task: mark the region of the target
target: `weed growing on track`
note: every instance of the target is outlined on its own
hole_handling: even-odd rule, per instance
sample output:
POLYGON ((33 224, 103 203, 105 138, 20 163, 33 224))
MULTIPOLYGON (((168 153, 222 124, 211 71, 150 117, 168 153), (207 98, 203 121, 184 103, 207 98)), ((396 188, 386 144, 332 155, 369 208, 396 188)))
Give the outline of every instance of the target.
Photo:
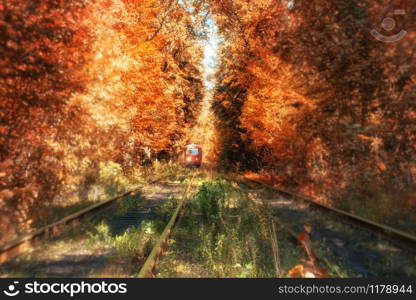
POLYGON ((132 195, 125 197, 117 207, 116 212, 115 210, 115 215, 123 215, 136 208, 143 203, 144 199, 141 195, 140 192, 137 192, 133 195, 132 195))
POLYGON ((144 170, 143 175, 146 181, 149 182, 173 181, 179 180, 180 181, 184 179, 188 176, 190 171, 182 165, 178 163, 170 161, 167 163, 162 163, 156 160, 152 165, 144 170))
MULTIPOLYGON (((234 184, 225 180, 218 179, 213 181, 207 180, 202 183, 198 190, 187 204, 186 213, 176 227, 171 241, 172 245, 169 252, 175 261, 183 259, 188 261, 189 265, 199 265, 202 277, 275 277, 275 271, 269 233, 270 215, 250 201, 244 193, 234 184)), ((171 266, 167 264, 159 266, 159 276, 172 277, 178 270, 178 266, 171 266)), ((185 268, 179 266, 179 271, 185 268)), ((166 207, 167 211, 172 208, 166 207)))
MULTIPOLYGON (((127 228, 124 232, 117 234, 111 232, 110 224, 108 222, 108 216, 102 216, 102 220, 89 228, 86 233, 88 237, 88 245, 94 247, 106 247, 114 249, 114 254, 115 258, 128 259, 135 261, 145 257, 149 252, 156 238, 155 222, 152 220, 146 220, 134 227, 127 228)), ((144 198, 139 194, 126 197, 117 206, 112 215, 117 216, 122 216, 135 209, 144 202, 144 198)))
POLYGON ((111 247, 115 249, 114 257, 125 259, 129 258, 135 260, 146 257, 150 251, 156 239, 157 235, 154 221, 144 221, 140 227, 133 227, 129 228, 124 232, 122 234, 113 236, 108 225, 104 222, 99 223, 92 231, 87 232, 89 239, 89 245, 94 247, 103 246, 111 247))

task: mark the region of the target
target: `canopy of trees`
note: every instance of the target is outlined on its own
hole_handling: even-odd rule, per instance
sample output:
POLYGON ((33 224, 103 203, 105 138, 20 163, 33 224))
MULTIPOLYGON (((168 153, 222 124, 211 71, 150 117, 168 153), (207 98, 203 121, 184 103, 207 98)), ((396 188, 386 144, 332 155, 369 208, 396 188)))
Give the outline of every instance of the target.
POLYGON ((189 13, 175 0, 158 1, 112 0, 101 1, 83 0, 67 1, 45 0, 41 1, 11 0, 0 3, 0 210, 2 221, 0 225, 2 234, 17 228, 12 224, 21 224, 19 230, 31 229, 30 218, 35 215, 39 218, 48 213, 47 206, 61 199, 79 201, 82 189, 96 179, 100 162, 113 161, 119 163, 126 172, 150 159, 159 157, 165 153, 174 155, 185 142, 185 131, 195 123, 203 88, 200 69, 202 51, 189 13))
POLYGON ((250 170, 269 175, 275 183, 285 187, 297 189, 326 201, 338 201, 341 206, 350 208, 354 206, 375 211, 381 207, 384 212, 392 212, 394 218, 415 213, 416 137, 416 89, 415 22, 416 7, 412 1, 366 1, 362 0, 316 1, 301 0, 289 1, 236 1, 212 0, 212 9, 216 14, 219 25, 226 38, 222 51, 223 58, 214 108, 220 124, 219 134, 221 142, 220 158, 226 166, 239 170, 250 170), (370 32, 374 28, 387 37, 399 33, 402 29, 408 31, 405 37, 393 43, 380 42, 370 32), (396 20, 396 27, 391 32, 380 27, 386 16, 396 20), (395 9, 402 9, 405 14, 395 14, 395 9))
POLYGON ((415 213, 416 143, 416 56, 415 6, 412 0, 371 1, 367 0, 312 1, 308 0, 104 0, 43 1, 8 0, 0 2, 0 207, 2 233, 32 229, 31 216, 41 217, 48 214, 47 207, 62 200, 76 202, 82 198, 83 188, 94 182, 102 162, 114 161, 120 165, 125 173, 156 158, 173 158, 187 141, 189 131, 197 122, 202 100, 206 94, 201 67, 203 52, 201 42, 208 13, 214 18, 224 39, 218 57, 213 106, 216 119, 215 156, 220 166, 243 172, 253 171, 269 177, 273 182, 348 208, 359 207, 371 210, 378 206, 395 216, 415 213), (373 28, 387 37, 406 29, 406 36, 392 44, 378 40, 370 33, 373 28), (380 25, 386 17, 394 18, 396 27, 390 31, 380 25), (404 13, 395 14, 395 9, 402 9, 404 13))

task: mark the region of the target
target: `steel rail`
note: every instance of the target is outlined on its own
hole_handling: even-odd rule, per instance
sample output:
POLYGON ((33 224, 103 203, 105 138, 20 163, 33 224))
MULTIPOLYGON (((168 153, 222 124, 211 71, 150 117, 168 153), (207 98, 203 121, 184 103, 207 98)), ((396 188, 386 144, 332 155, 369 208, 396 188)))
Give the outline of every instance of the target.
MULTIPOLYGON (((323 260, 314 253, 310 244, 311 240, 304 240, 300 239, 299 233, 297 233, 275 216, 271 215, 271 219, 273 230, 269 233, 275 235, 276 233, 274 228, 274 224, 278 224, 280 228, 284 230, 292 239, 293 242, 301 248, 307 257, 308 257, 309 261, 313 263, 315 267, 319 267, 322 271, 322 264, 326 262, 323 260)), ((250 201, 255 205, 262 205, 264 209, 270 209, 270 206, 262 197, 260 201, 255 201, 249 197, 250 201)), ((272 239, 276 237, 271 237, 272 239)))
POLYGON ((186 188, 175 210, 166 226, 158 239, 155 244, 144 264, 137 275, 138 278, 150 278, 154 277, 153 270, 155 267, 164 251, 165 247, 174 227, 177 222, 187 200, 187 196, 190 191, 195 175, 194 174, 186 188))
POLYGON ((0 264, 5 262, 29 249, 41 240, 45 238, 58 235, 64 227, 71 225, 78 225, 80 220, 85 217, 103 210, 117 203, 124 198, 134 194, 140 190, 136 189, 137 190, 132 190, 121 195, 90 206, 75 213, 65 217, 60 220, 49 225, 47 225, 33 232, 18 238, 8 243, 0 248, 0 264))
POLYGON ((379 222, 373 221, 363 217, 355 215, 346 211, 323 204, 318 202, 312 198, 289 191, 277 188, 259 180, 239 176, 238 179, 259 184, 271 189, 279 193, 288 195, 295 199, 299 199, 306 202, 310 203, 319 209, 331 212, 357 224, 368 228, 406 245, 408 246, 415 247, 416 245, 416 236, 413 235, 379 222))

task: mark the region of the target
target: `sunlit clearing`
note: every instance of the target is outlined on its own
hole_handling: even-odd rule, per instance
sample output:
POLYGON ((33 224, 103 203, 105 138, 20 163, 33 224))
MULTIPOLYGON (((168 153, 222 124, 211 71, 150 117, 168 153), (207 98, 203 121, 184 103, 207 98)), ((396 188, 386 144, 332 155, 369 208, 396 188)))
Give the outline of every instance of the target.
POLYGON ((219 46, 220 40, 218 34, 218 30, 214 20, 212 18, 208 18, 205 24, 207 32, 207 40, 204 40, 204 58, 203 62, 204 76, 204 80, 205 86, 207 90, 211 90, 215 85, 215 81, 213 77, 217 63, 217 51, 219 46))
POLYGON ((202 64, 204 79, 205 93, 202 100, 201 109, 196 126, 192 129, 190 134, 191 142, 201 145, 205 154, 205 160, 212 164, 213 156, 213 141, 215 129, 214 122, 214 116, 211 110, 213 96, 212 91, 216 84, 215 79, 215 71, 217 64, 217 51, 221 41, 215 21, 212 17, 208 17, 204 25, 205 25, 204 30, 206 34, 206 38, 202 42, 204 46, 204 57, 202 64))

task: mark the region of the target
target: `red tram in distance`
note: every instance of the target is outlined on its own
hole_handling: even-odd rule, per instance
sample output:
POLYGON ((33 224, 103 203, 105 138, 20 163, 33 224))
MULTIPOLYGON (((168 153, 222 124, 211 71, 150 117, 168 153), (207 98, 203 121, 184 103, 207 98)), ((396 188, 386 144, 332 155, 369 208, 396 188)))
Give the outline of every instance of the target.
POLYGON ((201 167, 202 159, 202 148, 199 146, 195 144, 190 144, 185 147, 185 166, 188 167, 201 167))

